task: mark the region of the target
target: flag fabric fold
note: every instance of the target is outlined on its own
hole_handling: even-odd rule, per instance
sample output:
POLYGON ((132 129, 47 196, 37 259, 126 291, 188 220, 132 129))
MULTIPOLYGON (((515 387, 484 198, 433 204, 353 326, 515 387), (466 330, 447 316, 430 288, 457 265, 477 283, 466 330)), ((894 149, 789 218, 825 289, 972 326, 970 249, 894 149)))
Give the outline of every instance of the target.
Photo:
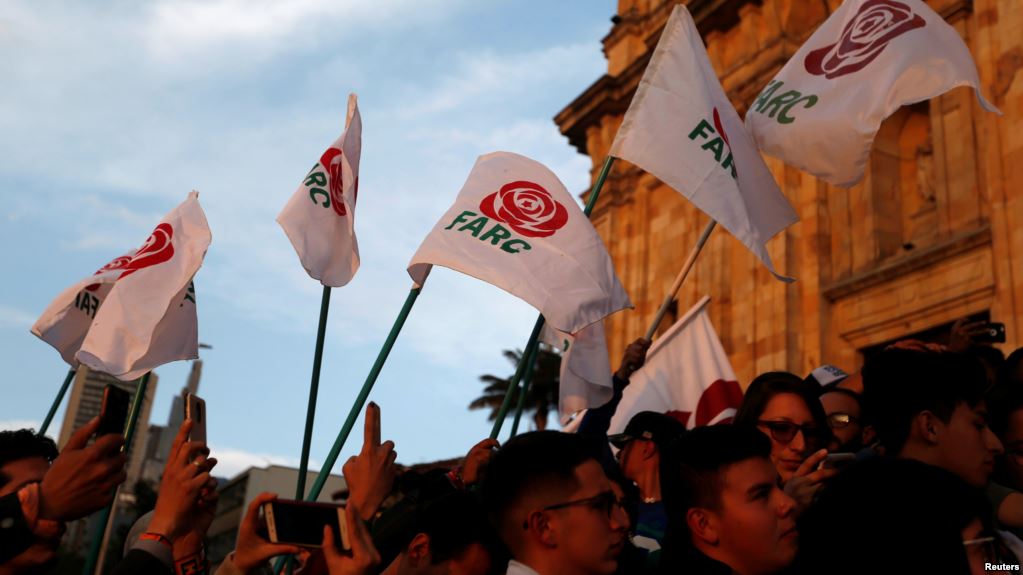
POLYGON ((350 282, 359 268, 360 258, 354 223, 358 186, 362 125, 355 94, 350 94, 344 132, 323 154, 304 179, 278 216, 277 221, 286 233, 307 273, 325 286, 340 287, 350 282))
POLYGON ((792 281, 775 270, 765 243, 799 218, 779 188, 719 83, 694 22, 684 6, 676 5, 671 14, 610 150, 610 155, 630 162, 650 173, 680 193, 738 239, 780 280, 792 281))
POLYGON ((603 405, 612 398, 613 390, 612 376, 605 335, 603 321, 598 321, 584 328, 574 335, 557 330, 546 324, 542 340, 548 345, 561 351, 561 360, 559 380, 559 413, 561 424, 566 425, 574 415, 582 410, 603 405))
POLYGON ((689 428, 730 422, 742 400, 743 392, 707 313, 708 297, 704 297, 652 345, 642 368, 633 373, 610 425, 609 434, 620 433, 634 414, 643 411, 655 411, 675 416, 689 428))
POLYGON ((520 155, 506 152, 493 152, 479 157, 455 201, 424 240, 410 262, 407 270, 415 283, 422 285, 432 265, 448 267, 500 287, 537 308, 552 326, 564 332, 573 333, 631 304, 615 273, 612 262, 599 235, 555 174, 538 162, 520 155))
POLYGON ((192 192, 185 201, 163 218, 143 245, 126 261, 120 262, 116 279, 98 310, 75 357, 81 363, 92 369, 108 373, 123 380, 131 380, 164 363, 180 359, 198 358, 198 342, 193 277, 200 267, 211 240, 211 234, 196 192, 192 192))
POLYGON ((971 86, 984 110, 1001 113, 982 96, 977 68, 961 36, 922 0, 847 0, 817 29, 759 95, 746 114, 746 125, 760 150, 836 186, 849 187, 862 180, 873 140, 882 122, 902 106, 931 99, 959 86, 971 86))

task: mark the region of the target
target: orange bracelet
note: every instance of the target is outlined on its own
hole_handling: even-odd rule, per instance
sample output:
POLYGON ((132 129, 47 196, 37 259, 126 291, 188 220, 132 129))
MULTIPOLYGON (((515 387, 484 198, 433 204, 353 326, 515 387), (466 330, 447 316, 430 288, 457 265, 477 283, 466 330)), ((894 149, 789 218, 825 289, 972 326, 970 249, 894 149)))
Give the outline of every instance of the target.
POLYGON ((171 541, 164 535, 159 533, 151 532, 144 532, 139 538, 139 540, 150 540, 159 542, 165 545, 170 548, 172 547, 171 541))

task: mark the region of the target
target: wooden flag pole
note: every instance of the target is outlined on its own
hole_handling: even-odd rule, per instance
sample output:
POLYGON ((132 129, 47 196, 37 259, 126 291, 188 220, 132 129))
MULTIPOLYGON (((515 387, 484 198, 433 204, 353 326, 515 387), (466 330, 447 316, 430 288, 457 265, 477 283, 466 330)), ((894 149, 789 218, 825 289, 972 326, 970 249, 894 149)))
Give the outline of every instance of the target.
MULTIPOLYGON (((116 505, 116 493, 115 498, 100 513, 98 521, 99 525, 96 537, 93 539, 89 554, 82 571, 82 575, 93 575, 101 565, 97 565, 97 561, 106 538, 105 536, 113 507, 116 505)), ((150 378, 150 373, 147 373, 140 378, 124 430, 125 443, 122 451, 130 456, 132 443, 150 378)))
POLYGON ((304 435, 295 498, 299 500, 304 498, 307 471, 316 407, 324 344, 331 292, 331 287, 324 284, 322 294, 317 336, 316 340, 304 435))
POLYGON ((44 436, 58 409, 62 403, 68 389, 76 373, 76 368, 70 368, 64 381, 45 418, 38 431, 38 435, 44 436))
POLYGON ((681 270, 677 276, 673 285, 658 311, 645 336, 646 340, 651 340, 684 281, 694 266, 696 259, 708 240, 709 237, 716 225, 715 220, 710 220, 698 239, 697 243, 691 251, 681 270))
MULTIPOLYGON (((502 405, 497 415, 490 437, 495 440, 499 434, 510 405, 512 396, 525 370, 526 361, 533 353, 538 344, 540 334, 544 323, 544 319, 541 313, 537 320, 530 338, 527 343, 521 359, 507 391, 502 405)), ((607 156, 605 159, 597 179, 594 184, 583 213, 588 217, 592 211, 615 160, 614 156, 607 156)))
POLYGON ((516 437, 521 417, 525 407, 526 399, 530 386, 534 369, 539 360, 540 349, 538 345, 534 350, 533 357, 529 358, 522 380, 521 389, 519 396, 518 403, 510 434, 510 437, 516 437))

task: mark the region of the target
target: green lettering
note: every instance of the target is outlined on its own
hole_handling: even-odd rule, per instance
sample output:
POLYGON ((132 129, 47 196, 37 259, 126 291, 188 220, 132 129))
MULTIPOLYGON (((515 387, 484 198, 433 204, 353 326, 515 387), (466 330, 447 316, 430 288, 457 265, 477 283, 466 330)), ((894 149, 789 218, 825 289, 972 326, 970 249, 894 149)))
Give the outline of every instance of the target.
POLYGON ((733 178, 737 178, 737 173, 736 168, 733 161, 733 156, 730 152, 722 165, 726 170, 730 170, 730 172, 733 178))
POLYGON ((765 111, 770 118, 774 118, 777 113, 781 108, 792 104, 802 96, 798 91, 791 90, 775 97, 766 106, 765 111))
POLYGON ((795 121, 795 119, 787 114, 796 104, 803 103, 803 107, 806 109, 812 108, 817 102, 819 98, 815 95, 809 95, 797 99, 783 108, 777 118, 778 122, 782 124, 789 124, 795 121))
POLYGON ((313 173, 310 173, 304 182, 304 185, 308 187, 313 186, 326 186, 327 184, 326 174, 322 172, 317 172, 313 173))
POLYGON ((713 151, 717 162, 721 162, 722 156, 724 152, 724 141, 720 138, 714 138, 700 147, 703 149, 708 149, 713 151))
POLYGON ((464 211, 456 217, 449 226, 445 227, 444 230, 449 230, 453 228, 456 224, 467 221, 466 216, 476 216, 477 214, 471 211, 464 211))
POLYGON ((325 208, 330 208, 330 197, 329 193, 322 189, 318 188, 310 188, 309 193, 311 199, 313 203, 321 206, 325 208), (317 196, 323 196, 323 203, 317 201, 317 196))
POLYGON ((764 108, 769 102, 775 91, 783 85, 783 82, 776 80, 772 80, 758 96, 754 104, 756 108, 756 112, 761 113, 763 112, 764 108))
POLYGON ((186 301, 190 301, 194 304, 196 303, 195 296, 195 292, 194 283, 190 281, 188 288, 186 292, 184 300, 186 301))
POLYGON ((709 137, 709 135, 715 133, 714 128, 705 119, 701 119, 700 123, 688 134, 689 139, 694 140, 699 136, 705 138, 709 137))
POLYGON ((459 228, 458 229, 459 232, 467 230, 471 230, 473 237, 478 237, 478 235, 489 221, 489 218, 481 216, 466 224, 459 228))
POLYGON ((511 237, 510 231, 504 228, 499 224, 497 224, 478 239, 485 241, 489 239, 492 245, 498 245, 501 241, 511 237))
POLYGON ((531 247, 526 241, 515 239, 504 243, 501 247, 502 250, 508 253, 518 253, 521 251, 527 251, 531 249, 531 247))

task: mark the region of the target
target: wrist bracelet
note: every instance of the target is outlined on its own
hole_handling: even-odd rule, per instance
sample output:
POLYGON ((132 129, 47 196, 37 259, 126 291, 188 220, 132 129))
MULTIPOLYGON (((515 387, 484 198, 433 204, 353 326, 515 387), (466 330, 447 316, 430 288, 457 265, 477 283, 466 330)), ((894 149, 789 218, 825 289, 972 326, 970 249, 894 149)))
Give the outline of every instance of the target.
POLYGON ((164 535, 159 533, 153 532, 144 532, 139 538, 139 540, 150 540, 159 542, 165 545, 170 548, 172 547, 172 542, 164 535))

